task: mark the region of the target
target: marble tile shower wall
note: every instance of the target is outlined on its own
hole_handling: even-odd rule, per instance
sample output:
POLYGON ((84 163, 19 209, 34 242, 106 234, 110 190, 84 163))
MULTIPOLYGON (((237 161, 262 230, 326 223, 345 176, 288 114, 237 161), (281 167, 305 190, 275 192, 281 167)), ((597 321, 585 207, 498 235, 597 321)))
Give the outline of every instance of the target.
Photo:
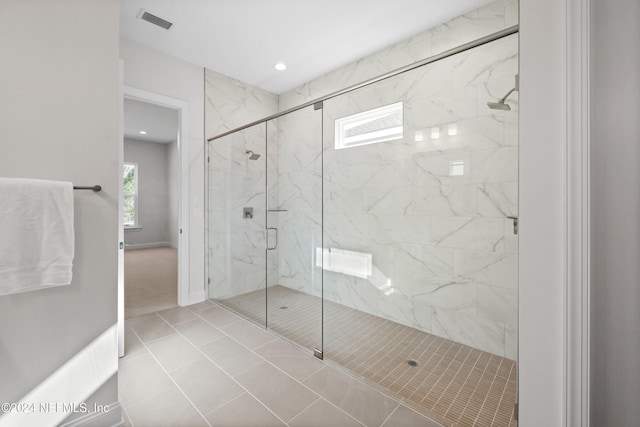
MULTIPOLYGON (((512 232, 512 222, 504 217, 517 215, 517 94, 511 97, 512 113, 488 112, 485 102, 499 100, 513 85, 513 77, 517 72, 517 40, 514 35, 509 43, 463 55, 432 69, 422 85, 431 87, 431 95, 423 104, 425 115, 435 113, 442 123, 457 121, 460 136, 466 133, 463 159, 446 150, 440 154, 412 157, 416 150, 409 144, 381 144, 376 148, 382 159, 393 159, 392 165, 362 159, 373 155, 374 148, 345 150, 340 164, 347 166, 347 171, 331 167, 325 158, 325 182, 349 183, 325 200, 325 246, 331 245, 330 229, 342 237, 341 243, 353 249, 364 246, 352 236, 358 233, 370 237, 368 249, 378 261, 385 259, 397 274, 398 283, 405 283, 391 298, 381 299, 376 289, 356 278, 325 272, 324 281, 327 296, 346 305, 379 315, 497 354, 517 359, 517 241, 512 232), (433 242, 440 242, 439 247, 452 249, 445 257, 444 275, 438 276, 438 267, 420 267, 420 259, 438 260, 438 245, 433 242), (465 160, 469 173, 461 179, 448 176, 451 160, 465 160), (403 198, 417 197, 423 200, 411 206, 412 216, 399 209, 403 198), (377 194, 393 181, 394 188, 375 205, 377 194), (367 197, 361 202, 371 212, 352 215, 359 207, 360 197, 367 197), (441 282, 423 280, 424 276, 440 277, 441 282), (421 210, 431 217, 421 221, 418 214, 421 210), (447 113, 446 107, 457 102, 457 108, 447 113), (425 275, 421 268, 435 268, 425 275), (476 241, 468 247, 464 246, 469 239, 476 241), (495 242, 495 250, 489 250, 491 241, 495 242)), ((279 107, 282 111, 439 53, 518 23, 518 0, 496 0, 466 14, 325 75, 279 96, 279 107)), ((427 140, 431 137, 427 128, 421 136, 427 140)), ((333 129, 326 128, 325 135, 333 135, 333 129)))
POLYGON ((278 284, 318 296, 322 296, 322 271, 315 268, 315 247, 322 247, 322 177, 323 170, 322 110, 316 110, 312 107, 308 107, 277 119, 278 136, 279 172, 278 179, 280 207, 287 211, 273 214, 279 218, 279 282, 273 282, 269 284, 278 284))
POLYGON ((496 0, 445 23, 419 33, 412 37, 320 77, 280 96, 280 112, 369 79, 410 64, 487 35, 518 24, 518 0, 496 0))
MULTIPOLYGON (((517 244, 510 216, 517 216, 517 94, 509 98, 510 112, 489 110, 486 103, 504 95, 514 84, 518 59, 517 35, 493 43, 324 102, 324 246, 328 247, 371 253, 375 270, 390 280, 395 292, 386 296, 370 280, 324 271, 324 296, 331 300, 499 355, 516 358, 517 280, 517 244), (338 150, 334 149, 335 119, 400 101, 404 102, 404 139, 338 150)), ((287 168, 281 157, 280 168, 287 168)), ((281 251, 280 257, 290 256, 281 251)))
MULTIPOLYGON (((265 205, 265 185, 269 182, 271 203, 277 206, 278 150, 276 127, 262 124, 208 143, 208 214, 207 229, 209 254, 208 275, 210 279, 209 298, 226 298, 259 289, 264 289, 266 260, 264 255, 266 210, 265 205), (253 218, 246 220, 243 216, 243 207, 253 207, 253 218), (247 149, 262 155, 258 160, 250 160, 246 154, 247 149), (264 138, 270 139, 268 152, 264 138)), ((207 69, 205 90, 206 98, 205 115, 206 135, 210 137, 277 113, 278 96, 207 69)), ((276 250, 269 259, 270 284, 278 281, 278 258, 276 250)))
MULTIPOLYGON (((325 271, 323 275, 326 298, 494 353, 516 359, 517 245, 508 216, 517 215, 517 93, 511 114, 487 110, 486 101, 499 99, 512 87, 517 68, 517 38, 511 38, 423 69, 423 79, 405 80, 396 88, 383 87, 368 94, 325 103, 324 245, 372 253, 375 266, 390 278, 397 292, 385 298, 368 281, 325 271), (332 152, 333 119, 384 101, 396 102, 405 96, 405 140, 332 152), (451 161, 464 161, 465 175, 451 177, 451 161), (432 127, 440 127, 442 138, 438 141, 429 139, 432 127), (457 124, 457 139, 447 135, 447 124, 457 124), (455 149, 436 145, 456 142, 455 149)), ((210 298, 224 298, 263 288, 265 262, 270 262, 268 284, 277 283, 318 295, 320 271, 314 265, 313 249, 320 241, 312 206, 321 196, 315 123, 306 115, 278 118, 265 129, 252 129, 209 143, 209 258, 210 298), (288 213, 268 214, 267 223, 280 229, 279 249, 264 260, 264 209, 265 179, 269 184, 270 205, 287 209, 288 213), (268 132, 268 167, 259 160, 250 164, 244 156, 245 148, 265 155, 264 134, 268 132), (243 206, 254 206, 254 221, 242 220, 243 206)), ((206 136, 213 136, 408 64, 517 23, 518 0, 498 0, 313 81, 279 97, 211 71, 206 70, 206 136)))

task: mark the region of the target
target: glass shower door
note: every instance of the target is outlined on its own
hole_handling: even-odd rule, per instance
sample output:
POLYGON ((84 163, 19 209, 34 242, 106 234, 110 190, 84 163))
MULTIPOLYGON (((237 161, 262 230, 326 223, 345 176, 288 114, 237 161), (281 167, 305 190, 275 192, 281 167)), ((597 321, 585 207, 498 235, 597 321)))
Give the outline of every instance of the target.
POLYGON ((208 220, 209 274, 208 297, 242 315, 261 326, 266 326, 265 230, 266 158, 266 125, 262 123, 209 142, 209 199, 208 220))
POLYGON ((320 267, 322 263, 322 109, 311 106, 267 122, 267 208, 266 212, 267 276, 267 327, 282 336, 313 352, 318 357, 322 358, 322 271, 320 267))

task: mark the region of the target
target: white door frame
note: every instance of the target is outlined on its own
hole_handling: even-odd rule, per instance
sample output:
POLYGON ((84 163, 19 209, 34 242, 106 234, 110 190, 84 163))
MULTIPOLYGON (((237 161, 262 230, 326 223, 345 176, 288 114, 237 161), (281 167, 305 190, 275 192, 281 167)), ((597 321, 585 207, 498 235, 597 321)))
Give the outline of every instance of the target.
MULTIPOLYGON (((179 117, 179 128, 177 146, 179 161, 179 195, 178 224, 179 230, 178 253, 178 268, 177 301, 180 306, 189 305, 189 121, 189 103, 185 101, 159 94, 128 86, 123 86, 123 99, 130 99, 149 103, 177 110, 179 117)), ((124 295, 124 281, 118 285, 119 298, 124 295)), ((123 166, 123 158, 120 157, 120 171, 123 166)), ((123 138, 120 147, 123 153, 123 138)), ((123 354, 123 344, 121 344, 121 354, 123 354)), ((122 218, 122 205, 119 214, 122 218)), ((123 305, 118 311, 124 311, 123 305)), ((119 312, 119 321, 122 316, 119 312)))

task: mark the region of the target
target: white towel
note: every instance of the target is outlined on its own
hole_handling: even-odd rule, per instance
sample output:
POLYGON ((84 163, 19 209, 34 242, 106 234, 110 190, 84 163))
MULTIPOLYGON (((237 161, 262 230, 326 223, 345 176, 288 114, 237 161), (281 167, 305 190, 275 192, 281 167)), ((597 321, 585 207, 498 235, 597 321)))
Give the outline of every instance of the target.
POLYGON ((71 183, 40 180, 9 178, 0 178, 0 295, 4 295, 70 284, 72 277, 72 264, 74 256, 74 236, 73 187, 71 183))

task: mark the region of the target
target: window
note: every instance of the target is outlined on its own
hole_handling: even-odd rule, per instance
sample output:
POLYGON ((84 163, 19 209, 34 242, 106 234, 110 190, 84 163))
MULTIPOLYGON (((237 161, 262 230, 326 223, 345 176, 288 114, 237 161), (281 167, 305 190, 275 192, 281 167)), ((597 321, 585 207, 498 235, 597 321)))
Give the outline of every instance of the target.
POLYGON ((335 129, 336 133, 335 142, 335 150, 370 144, 401 139, 403 138, 403 102, 393 104, 370 110, 335 120, 335 129))
POLYGON ((123 194, 124 216, 124 224, 125 228, 129 228, 138 227, 138 165, 134 163, 124 163, 123 174, 123 194))

